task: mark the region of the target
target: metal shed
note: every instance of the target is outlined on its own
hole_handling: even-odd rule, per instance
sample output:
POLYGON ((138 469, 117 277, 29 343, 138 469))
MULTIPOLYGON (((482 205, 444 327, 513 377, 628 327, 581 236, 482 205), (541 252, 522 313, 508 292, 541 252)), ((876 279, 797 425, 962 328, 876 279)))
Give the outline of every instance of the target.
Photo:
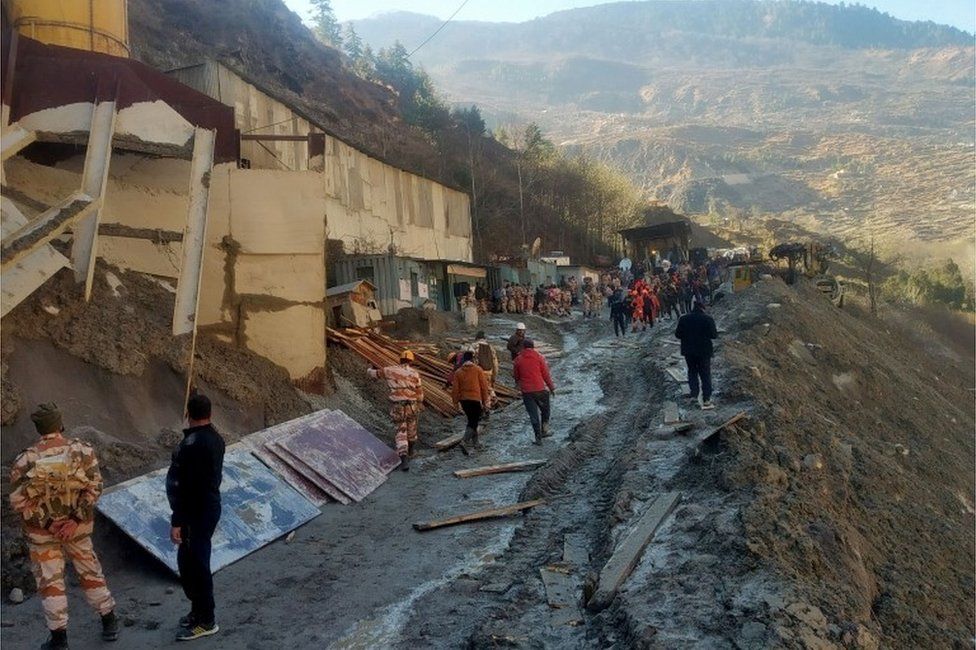
POLYGON ((438 273, 438 264, 410 258, 387 255, 359 255, 347 257, 334 263, 330 279, 339 285, 351 283, 361 280, 368 280, 375 288, 376 303, 384 317, 394 315, 401 309, 409 307, 421 307, 429 299, 441 308, 443 303, 443 275, 438 273))

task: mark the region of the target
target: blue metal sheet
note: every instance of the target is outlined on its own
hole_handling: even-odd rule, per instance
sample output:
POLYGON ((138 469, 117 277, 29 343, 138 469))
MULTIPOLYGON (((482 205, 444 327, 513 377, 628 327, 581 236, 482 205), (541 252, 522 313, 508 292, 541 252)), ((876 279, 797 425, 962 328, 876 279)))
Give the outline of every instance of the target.
MULTIPOLYGON (((214 573, 309 521, 320 514, 319 509, 268 469, 247 450, 231 448, 225 455, 221 489, 222 515, 213 539, 211 567, 214 573)), ((102 496, 96 508, 151 554, 177 574, 176 547, 169 539, 169 506, 165 494, 166 469, 161 469, 110 488, 102 496)))

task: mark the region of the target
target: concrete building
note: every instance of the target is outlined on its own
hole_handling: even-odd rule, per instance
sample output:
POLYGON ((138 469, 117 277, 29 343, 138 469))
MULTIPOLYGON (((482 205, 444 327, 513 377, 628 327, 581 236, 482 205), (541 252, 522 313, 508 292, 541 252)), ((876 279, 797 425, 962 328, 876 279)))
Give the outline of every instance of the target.
POLYGON ((288 171, 316 171, 324 183, 328 239, 342 242, 342 250, 350 254, 374 254, 388 252, 392 246, 398 256, 470 262, 473 258, 470 204, 467 194, 378 160, 346 144, 298 109, 276 97, 274 93, 224 64, 209 61, 202 64, 174 70, 167 74, 234 109, 235 126, 241 133, 240 154, 243 168, 288 171))
POLYGON ((177 281, 174 333, 202 332, 249 349, 283 366, 299 386, 314 391, 322 389, 326 362, 327 252, 335 239, 350 251, 395 250, 417 258, 470 262, 472 253, 469 205, 467 195, 374 159, 325 133, 300 114, 226 68, 212 63, 195 73, 202 80, 216 80, 217 97, 196 90, 137 61, 106 54, 44 44, 22 37, 4 42, 10 92, 4 94, 4 182, 14 200, 4 201, 4 286, 4 313, 69 261, 48 246, 51 239, 71 230, 72 245, 85 244, 74 270, 89 292, 96 256, 121 267, 177 281), (273 135, 298 137, 274 140, 244 139, 237 133, 282 118, 273 135), (50 226, 40 244, 22 231, 43 218, 50 226), (82 145, 66 156, 63 143, 82 145))

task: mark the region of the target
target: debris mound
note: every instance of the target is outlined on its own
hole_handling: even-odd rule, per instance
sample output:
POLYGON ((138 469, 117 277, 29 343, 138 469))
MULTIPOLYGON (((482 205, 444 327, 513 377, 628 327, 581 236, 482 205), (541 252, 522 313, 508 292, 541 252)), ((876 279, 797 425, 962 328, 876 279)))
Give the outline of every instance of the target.
POLYGON ((749 424, 721 434, 726 450, 718 455, 722 486, 754 495, 742 513, 747 549, 794 588, 800 599, 780 612, 789 621, 779 641, 791 646, 807 635, 853 647, 962 647, 973 639, 974 515, 973 511, 974 457, 971 360, 917 355, 918 345, 871 315, 833 308, 815 289, 802 283, 793 289, 776 280, 758 283, 732 305, 725 326, 733 333, 715 367, 724 368, 722 401, 748 400, 756 405, 749 424))
MULTIPOLYGON (((327 333, 329 341, 350 349, 378 368, 397 364, 402 350, 411 349, 416 354, 416 366, 421 375, 425 397, 424 402, 427 407, 445 417, 452 417, 461 411, 453 406, 451 395, 444 386, 452 370, 452 365, 438 358, 436 347, 405 341, 399 341, 382 334, 363 329, 353 328, 339 330, 328 328, 327 333)), ((494 389, 500 406, 505 406, 519 396, 514 389, 497 383, 494 389)))

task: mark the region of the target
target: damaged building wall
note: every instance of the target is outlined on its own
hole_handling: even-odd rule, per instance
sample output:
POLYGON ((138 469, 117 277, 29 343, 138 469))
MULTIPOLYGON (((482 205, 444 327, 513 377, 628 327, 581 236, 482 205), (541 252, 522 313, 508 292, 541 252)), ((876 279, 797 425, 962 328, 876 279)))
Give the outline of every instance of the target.
MULTIPOLYGON (((168 71, 168 75, 224 104, 234 108, 235 127, 243 134, 280 135, 305 135, 321 130, 313 127, 310 121, 285 104, 274 99, 243 79, 239 74, 222 64, 211 60, 204 63, 168 71)), ((241 141, 241 157, 251 169, 266 169, 304 171, 310 168, 308 143, 304 142, 263 141, 241 141)))
MULTIPOLYGON (((309 160, 308 144, 304 142, 260 141, 241 141, 241 152, 252 168, 305 170, 320 169, 327 199, 328 238, 342 241, 346 251, 352 253, 386 253, 392 245, 398 255, 426 259, 472 261, 473 255, 469 195, 426 178, 402 170, 371 157, 326 133, 324 137, 324 160, 309 160)), ((236 126, 242 133, 284 135, 302 135, 323 131, 295 109, 277 99, 224 65, 211 62, 170 71, 174 78, 234 108, 236 126)))
POLYGON ((326 276, 325 197, 318 173, 236 169, 229 164, 215 169, 211 184, 211 202, 198 318, 202 330, 247 348, 285 367, 293 379, 306 390, 321 391, 326 357, 326 276))
MULTIPOLYGON (((321 390, 325 364, 325 249, 325 196, 320 174, 311 172, 284 172, 269 170, 241 170, 227 163, 215 166, 211 180, 211 192, 198 321, 202 330, 251 350, 286 368, 293 379, 307 390, 321 390)), ((187 219, 189 161, 118 153, 113 155, 100 230, 126 234, 99 236, 98 257, 121 267, 174 280, 179 276, 182 232, 187 219)), ((78 187, 83 159, 76 156, 53 167, 37 164, 17 155, 4 163, 7 181, 27 203, 52 205, 78 187)))

